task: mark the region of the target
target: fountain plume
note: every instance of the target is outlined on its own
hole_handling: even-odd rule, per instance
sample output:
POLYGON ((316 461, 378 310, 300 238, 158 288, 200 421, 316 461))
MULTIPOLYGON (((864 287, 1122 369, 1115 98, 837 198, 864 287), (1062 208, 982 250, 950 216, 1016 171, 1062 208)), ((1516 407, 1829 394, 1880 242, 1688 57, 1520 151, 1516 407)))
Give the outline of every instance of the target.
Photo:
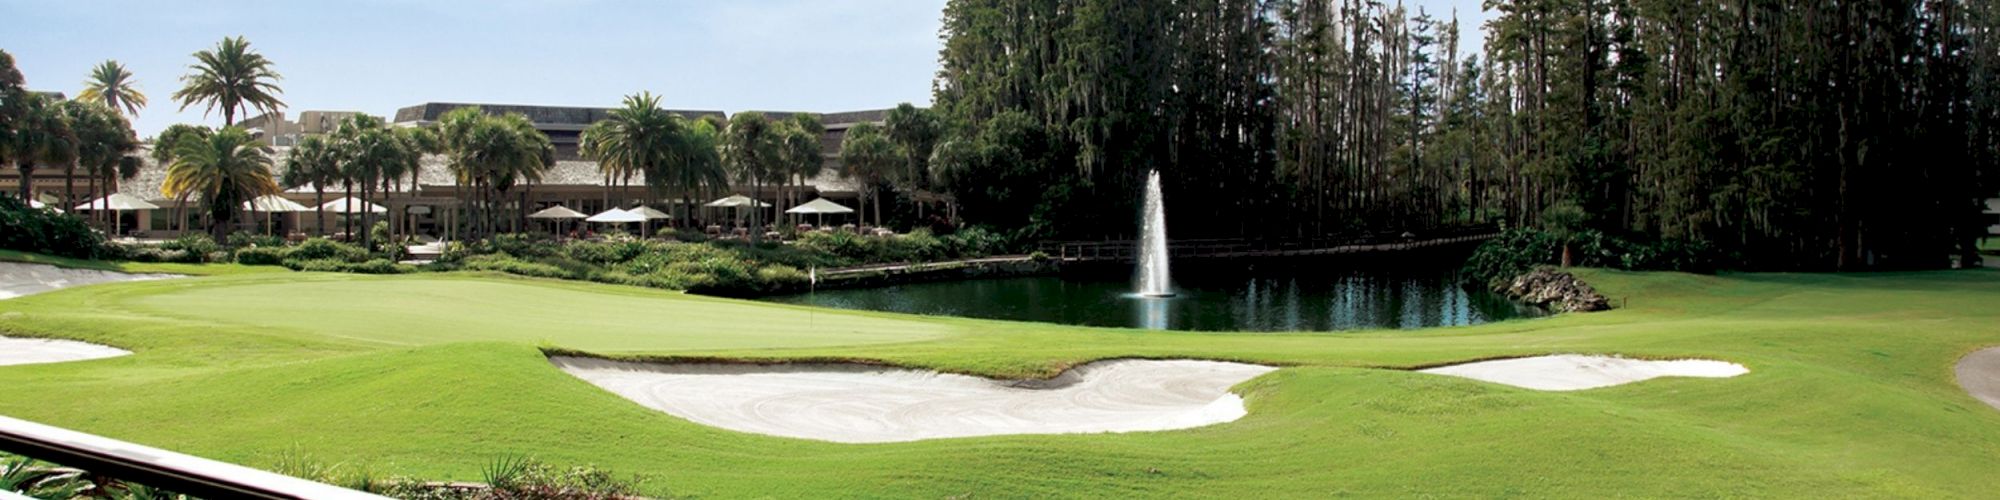
POLYGON ((1143 297, 1170 297, 1175 295, 1171 288, 1170 269, 1163 202, 1161 198, 1161 182, 1159 173, 1155 170, 1149 173, 1144 200, 1144 214, 1141 222, 1140 259, 1139 275, 1136 294, 1143 297))

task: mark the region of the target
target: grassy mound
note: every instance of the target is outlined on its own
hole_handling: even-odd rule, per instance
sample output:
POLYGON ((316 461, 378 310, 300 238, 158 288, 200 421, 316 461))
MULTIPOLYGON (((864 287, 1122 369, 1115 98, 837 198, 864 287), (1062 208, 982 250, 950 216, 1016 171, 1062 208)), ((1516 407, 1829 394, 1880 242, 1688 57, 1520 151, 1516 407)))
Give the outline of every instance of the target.
POLYGON ((2000 337, 2000 271, 1870 275, 1700 275, 1583 271, 1584 277, 1627 308, 1618 311, 1436 330, 1334 334, 1165 333, 806 309, 610 286, 476 275, 361 276, 311 273, 231 276, 85 287, 0 302, 0 333, 81 339, 134 350, 135 355, 110 360, 0 368, 0 413, 254 466, 269 466, 291 453, 368 463, 385 473, 472 480, 497 456, 531 455, 550 463, 594 464, 647 477, 647 492, 709 497, 894 496, 1563 496, 1979 496, 2000 488, 2000 415, 1967 396, 1950 378, 1953 360, 2000 337), (1288 367, 1237 387, 1248 399, 1248 418, 1184 432, 976 438, 873 445, 845 445, 740 434, 706 427, 645 409, 562 373, 546 361, 541 346, 625 356, 709 356, 764 359, 851 358, 994 376, 1046 376, 1076 363, 1114 357, 1180 357, 1251 361, 1288 367), (1709 358, 1746 364, 1753 372, 1731 379, 1665 379, 1583 392, 1548 393, 1378 367, 1415 367, 1486 358, 1552 353, 1709 358))

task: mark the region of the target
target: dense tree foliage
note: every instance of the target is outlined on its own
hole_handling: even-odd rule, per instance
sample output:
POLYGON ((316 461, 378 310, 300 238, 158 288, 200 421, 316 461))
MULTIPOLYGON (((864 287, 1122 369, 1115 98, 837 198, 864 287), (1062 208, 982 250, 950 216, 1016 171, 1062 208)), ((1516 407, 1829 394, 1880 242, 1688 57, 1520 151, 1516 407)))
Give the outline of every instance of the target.
POLYGON ((1975 200, 2000 190, 2000 75, 2000 6, 1969 0, 1818 1, 1770 0, 1487 0, 1494 12, 1484 55, 1458 54, 1458 23, 1376 0, 1179 0, 1138 5, 1110 0, 953 0, 946 6, 935 103, 944 130, 927 164, 931 178, 960 199, 968 222, 1015 221, 1036 237, 1126 237, 1137 224, 1066 223, 1137 215, 1137 187, 1150 169, 1163 172, 1178 236, 1315 236, 1357 230, 1412 230, 1469 222, 1540 226, 1553 206, 1586 229, 1633 238, 1708 243, 1758 268, 1934 267, 1966 252, 1980 228, 1975 200))

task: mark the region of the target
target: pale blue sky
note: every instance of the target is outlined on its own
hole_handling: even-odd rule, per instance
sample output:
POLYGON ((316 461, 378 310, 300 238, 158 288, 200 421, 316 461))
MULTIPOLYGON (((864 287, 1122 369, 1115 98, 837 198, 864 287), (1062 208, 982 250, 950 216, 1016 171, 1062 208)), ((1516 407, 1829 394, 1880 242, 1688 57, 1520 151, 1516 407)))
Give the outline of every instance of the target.
MULTIPOLYGON (((199 107, 182 112, 169 98, 195 53, 225 36, 242 35, 277 65, 288 110, 356 110, 387 116, 399 107, 433 101, 594 106, 614 106, 623 95, 646 89, 663 95, 666 106, 684 109, 837 111, 888 107, 900 102, 928 103, 936 65, 938 17, 945 0, 352 0, 346 1, 0 0, 0 48, 13 53, 31 88, 76 94, 92 66, 108 58, 127 64, 152 102, 134 123, 143 136, 176 122, 221 124, 219 112, 204 118, 199 107)), ((1456 4, 1467 27, 1483 23, 1478 0, 1414 0, 1442 18, 1456 4)))

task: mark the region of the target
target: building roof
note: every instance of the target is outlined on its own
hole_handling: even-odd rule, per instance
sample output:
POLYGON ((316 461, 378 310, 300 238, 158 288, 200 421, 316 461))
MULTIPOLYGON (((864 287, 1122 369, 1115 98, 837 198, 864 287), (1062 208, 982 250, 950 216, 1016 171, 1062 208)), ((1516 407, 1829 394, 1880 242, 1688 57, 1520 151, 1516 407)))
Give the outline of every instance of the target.
MULTIPOLYGON (((560 160, 546 173, 538 186, 579 186, 600 187, 606 185, 606 179, 598 169, 597 162, 585 160, 560 160)), ((142 160, 142 166, 135 177, 120 182, 118 191, 151 201, 168 201, 161 191, 165 175, 165 168, 151 160, 149 146, 138 153, 142 160)), ((419 181, 427 191, 441 189, 448 192, 453 180, 443 155, 427 155, 421 162, 419 181)), ((853 180, 841 178, 837 163, 830 161, 819 177, 808 180, 807 184, 826 194, 851 194, 859 191, 859 184, 853 180)), ((289 147, 275 147, 273 173, 283 171, 289 147)), ((291 193, 312 193, 314 188, 309 185, 287 190, 291 193)), ((644 185, 644 175, 635 175, 631 185, 644 185)), ((398 192, 407 192, 412 186, 405 185, 393 188, 398 192)), ((339 190, 341 186, 328 186, 328 192, 339 190)))
MULTIPOLYGON (((401 108, 396 112, 394 123, 428 124, 436 121, 448 112, 463 107, 476 106, 488 114, 520 113, 544 130, 581 130, 589 125, 605 119, 613 108, 522 105, 453 103, 432 102, 401 108)), ((703 116, 727 117, 725 112, 708 110, 667 110, 689 119, 697 119, 703 116)))

